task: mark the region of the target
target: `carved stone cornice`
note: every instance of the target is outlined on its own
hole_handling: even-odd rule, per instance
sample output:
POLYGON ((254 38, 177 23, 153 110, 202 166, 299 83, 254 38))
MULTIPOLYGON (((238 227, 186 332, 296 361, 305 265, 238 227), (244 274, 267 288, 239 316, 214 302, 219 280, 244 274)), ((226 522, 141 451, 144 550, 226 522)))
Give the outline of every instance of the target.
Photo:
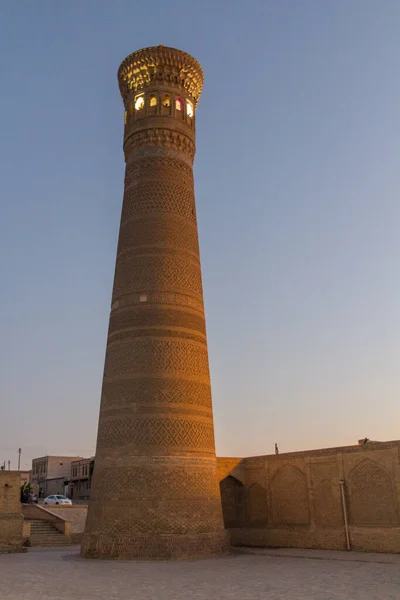
POLYGON ((195 143, 187 136, 181 132, 165 128, 153 128, 134 133, 126 138, 124 144, 124 151, 127 158, 134 151, 147 148, 165 148, 180 152, 188 156, 193 162, 195 154, 195 143))
POLYGON ((201 94, 204 76, 200 64, 190 55, 182 51, 160 45, 139 50, 126 57, 119 67, 118 74, 119 87, 123 100, 126 100, 130 90, 139 91, 150 85, 159 84, 182 87, 192 98, 196 105, 201 94))

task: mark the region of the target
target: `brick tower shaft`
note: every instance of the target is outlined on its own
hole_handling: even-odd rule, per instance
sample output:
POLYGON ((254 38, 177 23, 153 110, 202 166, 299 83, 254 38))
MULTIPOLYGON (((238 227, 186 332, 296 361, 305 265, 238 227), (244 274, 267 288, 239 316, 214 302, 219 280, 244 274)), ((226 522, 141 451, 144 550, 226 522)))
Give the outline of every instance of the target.
POLYGON ((101 401, 95 468, 82 551, 83 556, 106 558, 185 558, 218 555, 227 549, 216 470, 213 419, 192 166, 195 153, 195 112, 203 81, 202 67, 191 56, 178 50, 159 46, 135 52, 124 60, 118 72, 119 83, 125 108, 124 150, 126 163, 125 183, 101 401))

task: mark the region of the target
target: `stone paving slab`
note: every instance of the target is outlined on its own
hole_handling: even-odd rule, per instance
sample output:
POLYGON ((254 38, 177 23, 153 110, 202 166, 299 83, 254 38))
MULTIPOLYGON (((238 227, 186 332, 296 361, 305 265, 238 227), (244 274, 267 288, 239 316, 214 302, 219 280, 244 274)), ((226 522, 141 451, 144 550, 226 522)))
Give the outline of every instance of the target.
POLYGON ((84 560, 79 557, 79 547, 64 549, 33 549, 23 555, 0 555, 0 600, 220 600, 400 600, 400 570, 398 564, 309 558, 305 560, 298 557, 236 553, 219 559, 172 562, 141 562, 84 560))
MULTIPOLYGON (((396 564, 400 565, 400 554, 371 553, 367 552, 341 551, 331 550, 333 551, 308 549, 284 548, 275 549, 265 548, 239 547, 234 550, 240 553, 278 557, 303 558, 326 560, 354 561, 359 562, 369 562, 387 564, 396 564)), ((399 593, 399 600, 400 600, 400 591, 399 593)))

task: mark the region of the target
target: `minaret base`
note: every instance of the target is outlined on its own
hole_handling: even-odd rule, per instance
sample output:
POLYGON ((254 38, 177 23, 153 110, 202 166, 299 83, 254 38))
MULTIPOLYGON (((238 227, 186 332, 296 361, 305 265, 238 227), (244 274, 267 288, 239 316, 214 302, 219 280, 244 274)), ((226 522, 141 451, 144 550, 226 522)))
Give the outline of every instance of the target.
POLYGON ((134 536, 120 534, 118 535, 84 534, 81 549, 81 556, 87 558, 121 560, 176 560, 209 558, 223 555, 229 553, 229 533, 224 531, 190 535, 186 534, 150 534, 134 536))

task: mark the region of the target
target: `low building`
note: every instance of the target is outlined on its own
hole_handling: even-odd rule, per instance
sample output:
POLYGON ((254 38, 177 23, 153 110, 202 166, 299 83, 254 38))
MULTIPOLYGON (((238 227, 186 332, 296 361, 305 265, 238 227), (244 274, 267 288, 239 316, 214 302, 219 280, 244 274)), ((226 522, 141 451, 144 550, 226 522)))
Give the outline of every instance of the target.
POLYGON ((71 472, 71 462, 83 457, 59 456, 46 456, 33 459, 32 463, 31 482, 33 492, 38 494, 39 498, 43 498, 52 493, 60 493, 64 494, 69 484, 71 472), (47 491, 53 489, 54 485, 59 486, 62 479, 62 491, 52 492, 47 491), (56 483, 47 483, 52 480, 60 480, 56 483))
POLYGON ((75 460, 71 463, 71 476, 69 490, 69 495, 74 504, 87 504, 90 496, 91 484, 94 467, 94 457, 91 458, 75 460))
POLYGON ((54 495, 54 494, 59 495, 64 495, 68 496, 69 492, 69 488, 70 480, 69 476, 67 477, 62 477, 47 479, 46 482, 46 491, 45 496, 54 495))

